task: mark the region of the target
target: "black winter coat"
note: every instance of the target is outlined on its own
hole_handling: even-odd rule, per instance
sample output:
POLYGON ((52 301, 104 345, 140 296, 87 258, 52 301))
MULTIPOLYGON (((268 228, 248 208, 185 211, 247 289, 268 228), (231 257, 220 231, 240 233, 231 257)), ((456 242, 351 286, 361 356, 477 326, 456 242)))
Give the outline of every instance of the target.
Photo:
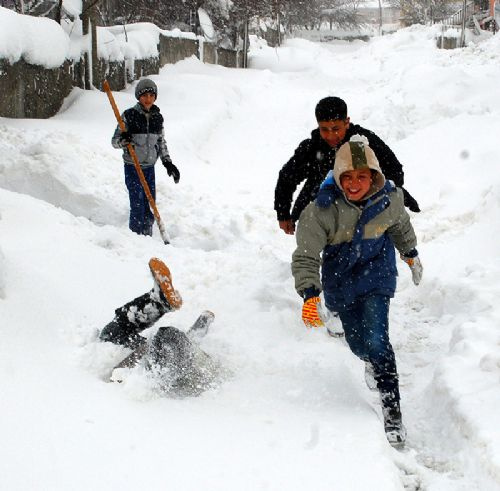
MULTIPOLYGON (((277 213, 278 220, 290 220, 297 221, 304 208, 315 199, 320 186, 329 171, 334 168, 336 148, 332 148, 320 137, 319 128, 311 132, 311 137, 301 142, 294 155, 281 169, 275 191, 275 200, 274 207, 277 213), (305 183, 296 200, 291 213, 290 209, 294 193, 299 184, 305 179, 305 183)), ((404 174, 402 166, 392 151, 375 133, 351 122, 344 139, 337 148, 343 143, 349 140, 354 135, 358 134, 366 137, 378 160, 386 179, 391 180, 398 186, 402 188, 404 181, 404 174)), ((420 211, 417 202, 404 188, 405 205, 412 211, 420 211)))

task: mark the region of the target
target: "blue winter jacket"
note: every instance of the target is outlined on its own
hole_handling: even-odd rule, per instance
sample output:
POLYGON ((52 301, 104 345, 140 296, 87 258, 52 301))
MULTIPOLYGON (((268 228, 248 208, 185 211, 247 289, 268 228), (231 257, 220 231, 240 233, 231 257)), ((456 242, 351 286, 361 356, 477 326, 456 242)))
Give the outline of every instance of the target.
POLYGON ((404 208, 402 191, 396 188, 392 182, 387 181, 382 189, 374 194, 361 206, 348 201, 344 194, 330 176, 322 185, 315 202, 308 205, 300 217, 297 230, 297 248, 293 255, 292 268, 295 279, 297 291, 304 297, 316 295, 323 289, 326 305, 330 310, 339 311, 347 309, 357 298, 374 293, 393 297, 395 292, 397 272, 394 245, 404 255, 416 247, 416 238, 407 213, 404 208), (321 283, 319 276, 319 268, 321 268, 321 283))

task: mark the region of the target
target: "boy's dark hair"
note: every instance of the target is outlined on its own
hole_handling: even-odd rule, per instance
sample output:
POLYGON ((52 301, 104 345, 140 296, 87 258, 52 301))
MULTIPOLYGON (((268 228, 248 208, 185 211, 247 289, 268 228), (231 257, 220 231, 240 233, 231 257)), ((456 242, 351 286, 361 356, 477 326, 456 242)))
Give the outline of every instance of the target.
POLYGON ((347 117, 347 106, 344 100, 337 97, 330 96, 325 98, 321 99, 316 106, 315 111, 316 121, 322 121, 345 120, 347 117))

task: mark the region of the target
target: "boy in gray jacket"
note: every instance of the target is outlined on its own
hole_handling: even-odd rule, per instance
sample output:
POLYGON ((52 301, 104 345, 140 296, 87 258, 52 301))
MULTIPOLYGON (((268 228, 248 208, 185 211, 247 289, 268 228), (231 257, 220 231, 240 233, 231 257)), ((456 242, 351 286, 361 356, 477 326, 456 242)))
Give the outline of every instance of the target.
POLYGON ((148 200, 135 169, 133 160, 127 149, 128 144, 133 145, 145 178, 154 199, 156 199, 155 186, 155 171, 154 166, 159 156, 168 174, 172 177, 175 183, 179 183, 180 173, 176 166, 172 163, 165 140, 163 118, 158 107, 154 104, 158 93, 156 84, 151 79, 142 79, 136 86, 135 95, 139 103, 123 112, 122 117, 126 127, 126 131, 122 133, 118 125, 112 138, 112 146, 123 151, 125 182, 129 192, 130 210, 129 229, 140 235, 152 235, 152 228, 154 221, 154 216, 150 209, 148 200))
POLYGON ((389 442, 396 447, 404 445, 406 433, 401 416, 398 377, 394 353, 388 335, 388 318, 390 298, 394 296, 397 273, 395 255, 395 247, 410 267, 414 283, 418 285, 422 275, 422 268, 416 248, 416 238, 409 216, 404 207, 403 192, 390 181, 386 181, 377 159, 366 138, 355 134, 350 140, 342 145, 337 152, 335 166, 321 187, 315 202, 310 203, 301 214, 297 230, 297 247, 293 255, 292 266, 296 289, 304 300, 302 318, 307 327, 323 325, 319 294, 323 290, 327 310, 338 312, 350 350, 365 362, 367 370, 373 373, 381 398, 385 430, 389 442))

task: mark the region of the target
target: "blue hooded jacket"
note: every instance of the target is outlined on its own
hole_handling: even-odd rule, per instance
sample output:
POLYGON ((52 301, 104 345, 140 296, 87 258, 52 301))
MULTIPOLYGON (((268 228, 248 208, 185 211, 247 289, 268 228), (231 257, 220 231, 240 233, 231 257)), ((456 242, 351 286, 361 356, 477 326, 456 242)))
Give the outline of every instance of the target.
MULTIPOLYGON (((329 244, 323 249, 322 282, 326 305, 330 310, 339 311, 345 310, 358 298, 368 294, 378 294, 394 297, 397 273, 394 244, 389 234, 385 232, 378 236, 370 237, 365 237, 365 226, 371 222, 381 221, 381 227, 384 220, 382 214, 391 205, 391 195, 397 191, 392 182, 386 181, 384 187, 365 202, 358 220, 355 226, 351 241, 343 242, 339 244, 329 244)), ((320 208, 329 208, 338 199, 350 206, 343 193, 338 187, 330 173, 323 183, 314 204, 320 208)))

